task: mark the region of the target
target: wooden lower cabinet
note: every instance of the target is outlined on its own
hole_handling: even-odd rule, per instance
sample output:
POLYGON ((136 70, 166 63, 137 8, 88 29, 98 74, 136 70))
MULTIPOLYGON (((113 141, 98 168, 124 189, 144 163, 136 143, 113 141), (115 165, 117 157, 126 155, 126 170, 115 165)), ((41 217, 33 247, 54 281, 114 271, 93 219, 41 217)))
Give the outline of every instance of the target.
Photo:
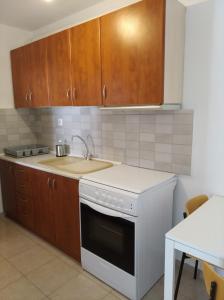
POLYGON ((33 170, 34 175, 33 176, 34 180, 32 184, 33 195, 34 207, 35 214, 34 215, 34 232, 41 237, 50 243, 55 244, 55 235, 54 216, 53 197, 51 197, 51 190, 50 181, 52 174, 47 173, 45 172, 41 172, 37 170, 33 170))
POLYGON ((79 211, 79 203, 78 182, 79 181, 30 168, 20 166, 16 164, 0 160, 0 173, 2 194, 4 211, 6 216, 16 221, 22 225, 75 259, 80 262, 80 234, 79 211))
POLYGON ((14 182, 15 182, 14 171, 14 165, 10 163, 3 160, 0 160, 0 170, 1 188, 3 204, 3 208, 6 216, 14 220, 18 219, 17 218, 17 213, 16 194, 16 190, 14 182))
POLYGON ((71 179, 59 176, 54 176, 52 185, 53 191, 52 196, 54 205, 55 223, 56 242, 56 246, 66 253, 74 258, 79 261, 81 260, 80 255, 80 237, 79 214, 79 206, 78 181, 71 179))

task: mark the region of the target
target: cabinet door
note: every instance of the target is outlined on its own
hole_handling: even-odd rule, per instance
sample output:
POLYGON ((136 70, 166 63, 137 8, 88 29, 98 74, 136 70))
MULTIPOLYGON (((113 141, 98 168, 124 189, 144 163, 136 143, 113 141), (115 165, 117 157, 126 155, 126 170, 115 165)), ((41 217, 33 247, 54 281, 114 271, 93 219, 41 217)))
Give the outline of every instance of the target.
POLYGON ((74 105, 83 106, 96 106, 102 104, 101 81, 101 68, 100 45, 100 26, 99 19, 93 20, 72 28, 71 31, 71 45, 72 65, 73 99, 74 105))
POLYGON ((17 219, 17 209, 16 196, 15 185, 14 168, 14 164, 1 160, 0 161, 0 170, 1 188, 3 204, 4 214, 5 212, 6 216, 11 218, 15 220, 17 219))
POLYGON ((47 37, 47 51, 48 71, 49 93, 49 97, 51 106, 65 106, 72 105, 71 82, 71 67, 70 34, 70 30, 65 30, 67 31, 60 32, 51 36, 47 37))
POLYGON ((55 223, 56 243, 57 247, 66 253, 74 258, 78 261, 80 261, 80 236, 79 213, 79 202, 78 185, 78 181, 59 176, 54 176, 53 185, 53 190, 52 195, 54 203, 55 223))
POLYGON ((101 18, 101 30, 102 72, 102 83, 106 88, 104 95, 104 105, 125 105, 148 104, 161 104, 163 101, 164 65, 164 40, 165 6, 165 0, 144 0, 137 3, 107 15, 101 18))
POLYGON ((43 39, 36 42, 29 44, 27 47, 29 62, 29 68, 30 88, 30 92, 29 99, 32 107, 38 107, 49 106, 47 76, 47 54, 46 39, 43 39))
POLYGON ((33 193, 32 189, 31 184, 33 180, 33 169, 17 165, 16 164, 14 168, 15 172, 15 186, 16 190, 17 212, 17 219, 19 223, 25 227, 30 230, 33 230, 33 193))
POLYGON ((11 61, 12 75, 13 85, 14 95, 15 107, 18 108, 29 107, 30 105, 28 98, 29 84, 29 80, 28 73, 29 75, 28 67, 27 50, 26 46, 16 49, 11 51, 11 61))
POLYGON ((43 238, 50 243, 55 244, 55 235, 54 214, 53 199, 51 195, 52 174, 47 173, 35 170, 34 169, 34 173, 32 185, 34 204, 34 230, 36 234, 43 238))

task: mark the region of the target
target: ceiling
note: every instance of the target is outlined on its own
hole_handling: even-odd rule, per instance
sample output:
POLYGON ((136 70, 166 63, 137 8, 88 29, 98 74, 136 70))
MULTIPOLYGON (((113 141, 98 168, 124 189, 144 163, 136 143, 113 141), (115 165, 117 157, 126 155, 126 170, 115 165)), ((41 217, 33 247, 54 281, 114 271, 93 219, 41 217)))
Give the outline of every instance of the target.
MULTIPOLYGON (((3 24, 20 28, 25 30, 32 31, 36 30, 44 26, 48 25, 93 5, 105 0, 0 0, 0 24, 3 24)), ((178 0, 186 6, 202 2, 207 0, 178 0)))
POLYGON ((0 0, 0 24, 3 24, 16 27, 30 31, 33 31, 57 21, 65 17, 82 10, 97 3, 104 1, 102 0, 53 0, 48 2, 45 0, 0 0))

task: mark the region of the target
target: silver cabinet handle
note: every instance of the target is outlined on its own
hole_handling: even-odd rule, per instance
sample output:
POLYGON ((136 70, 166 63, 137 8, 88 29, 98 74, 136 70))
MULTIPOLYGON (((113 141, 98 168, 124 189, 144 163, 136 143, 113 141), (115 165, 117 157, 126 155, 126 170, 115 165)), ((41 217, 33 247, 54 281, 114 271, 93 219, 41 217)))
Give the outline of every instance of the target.
POLYGON ((29 96, 29 100, 31 103, 32 99, 32 92, 30 90, 29 96))
POLYGON ((76 100, 77 96, 77 92, 76 88, 73 88, 73 99, 76 100))
POLYGON ((50 177, 48 177, 47 184, 50 189, 50 177))
POLYGON ((28 102, 28 93, 27 91, 25 98, 26 102, 28 102))
POLYGON ((105 100, 107 97, 107 89, 105 84, 103 87, 103 99, 105 100))
POLYGON ((71 88, 67 89, 66 94, 67 98, 70 99, 71 97, 70 89, 71 88))
POLYGON ((54 178, 53 181, 52 185, 53 189, 55 189, 55 185, 56 181, 54 178))

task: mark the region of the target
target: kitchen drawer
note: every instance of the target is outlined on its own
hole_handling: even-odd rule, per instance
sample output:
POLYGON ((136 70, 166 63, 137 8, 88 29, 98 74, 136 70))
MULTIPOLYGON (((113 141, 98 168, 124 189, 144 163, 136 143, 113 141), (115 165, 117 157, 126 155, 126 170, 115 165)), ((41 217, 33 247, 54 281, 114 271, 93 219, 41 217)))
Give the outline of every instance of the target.
POLYGON ((17 203, 17 218, 20 223, 25 227, 29 229, 33 229, 33 203, 32 198, 26 195, 21 193, 17 193, 16 195, 17 203))
POLYGON ((15 175, 16 191, 22 194, 29 195, 30 195, 30 169, 25 167, 17 166, 15 168, 15 175))

